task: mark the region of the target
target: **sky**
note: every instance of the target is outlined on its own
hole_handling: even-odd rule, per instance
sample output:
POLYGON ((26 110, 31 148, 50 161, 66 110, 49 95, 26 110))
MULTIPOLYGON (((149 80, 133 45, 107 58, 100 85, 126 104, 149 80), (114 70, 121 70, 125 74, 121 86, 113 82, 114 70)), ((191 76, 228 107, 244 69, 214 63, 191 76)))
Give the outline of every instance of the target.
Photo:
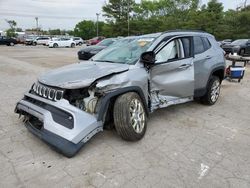
MULTIPOLYGON (((24 29, 31 28, 35 28, 36 24, 35 17, 38 17, 38 25, 43 29, 55 29, 57 28, 69 30, 69 29, 73 29, 76 24, 83 19, 96 21, 96 13, 102 13, 102 6, 105 4, 105 0, 0 0, 0 30, 4 30, 8 28, 8 25, 5 20, 13 20, 13 19, 17 22, 17 26, 24 29)), ((244 0, 218 0, 224 4, 225 10, 230 9, 234 9, 244 0)), ((202 0, 203 4, 208 2, 210 0, 202 0)), ((100 20, 104 20, 101 14, 100 16, 100 20)), ((136 0, 136 2, 140 2, 140 0, 136 0)), ((248 5, 250 0, 248 0, 248 5)))

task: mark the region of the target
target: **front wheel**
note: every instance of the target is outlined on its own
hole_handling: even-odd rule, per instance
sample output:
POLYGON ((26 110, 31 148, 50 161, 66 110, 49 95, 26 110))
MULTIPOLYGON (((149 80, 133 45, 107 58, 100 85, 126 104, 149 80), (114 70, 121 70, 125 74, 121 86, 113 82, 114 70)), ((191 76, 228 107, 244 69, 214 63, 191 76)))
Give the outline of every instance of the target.
POLYGON ((220 79, 216 76, 212 76, 210 80, 209 81, 207 88, 207 92, 202 98, 201 96, 201 101, 205 104, 210 105, 214 105, 217 101, 219 97, 220 93, 221 83, 220 79))
POLYGON ((125 140, 132 141, 136 141, 141 139, 144 135, 146 131, 147 125, 147 117, 144 106, 140 98, 137 93, 131 92, 129 92, 118 97, 115 102, 114 106, 114 110, 113 114, 115 127, 118 134, 125 140))
POLYGON ((73 42, 71 45, 71 48, 74 48, 75 46, 75 44, 73 42))
POLYGON ((10 46, 14 46, 15 45, 12 41, 10 44, 10 46))
POLYGON ((53 48, 57 48, 58 46, 57 42, 56 44, 55 42, 53 45, 53 48))
POLYGON ((240 56, 243 56, 245 54, 245 50, 243 49, 241 49, 239 53, 240 56))

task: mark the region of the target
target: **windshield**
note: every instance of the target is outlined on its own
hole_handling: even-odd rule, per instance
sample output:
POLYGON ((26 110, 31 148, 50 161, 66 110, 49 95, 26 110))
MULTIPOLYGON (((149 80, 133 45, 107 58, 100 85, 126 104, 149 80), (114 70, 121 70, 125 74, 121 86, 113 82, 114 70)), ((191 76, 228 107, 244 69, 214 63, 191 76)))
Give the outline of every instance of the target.
POLYGON ((91 59, 94 61, 101 61, 115 63, 131 64, 135 64, 136 62, 139 58, 141 54, 147 50, 154 40, 156 38, 148 37, 144 37, 138 38, 140 37, 137 37, 133 38, 129 38, 121 40, 118 41, 114 43, 107 48, 103 50, 96 55, 91 59))
POLYGON ((98 43, 97 45, 100 46, 107 46, 111 45, 114 41, 114 39, 104 39, 104 40, 98 43))
POLYGON ((233 45, 240 45, 244 44, 249 40, 247 39, 243 39, 241 40, 237 40, 231 43, 233 45))

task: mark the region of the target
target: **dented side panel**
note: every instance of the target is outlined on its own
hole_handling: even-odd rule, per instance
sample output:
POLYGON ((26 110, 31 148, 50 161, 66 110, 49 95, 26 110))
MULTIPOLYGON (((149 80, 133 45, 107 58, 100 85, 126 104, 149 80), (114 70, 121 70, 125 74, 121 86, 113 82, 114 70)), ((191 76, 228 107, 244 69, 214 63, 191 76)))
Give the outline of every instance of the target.
POLYGON ((143 68, 139 66, 130 66, 132 67, 128 71, 115 75, 111 76, 113 77, 108 77, 104 79, 97 81, 96 87, 97 91, 108 93, 108 92, 122 88, 133 86, 141 88, 142 91, 147 102, 148 102, 148 83, 149 75, 147 71, 143 68))
POLYGON ((185 98, 193 97, 194 93, 194 73, 193 58, 189 58, 187 59, 179 60, 156 65, 150 69, 150 81, 152 100, 152 104, 169 103, 173 101, 185 98))

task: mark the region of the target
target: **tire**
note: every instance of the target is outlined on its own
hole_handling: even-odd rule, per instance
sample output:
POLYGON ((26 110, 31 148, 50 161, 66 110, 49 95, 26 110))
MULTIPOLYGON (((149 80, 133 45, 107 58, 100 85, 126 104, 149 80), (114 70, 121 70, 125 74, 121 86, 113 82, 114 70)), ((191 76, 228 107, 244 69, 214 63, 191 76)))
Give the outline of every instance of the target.
POLYGON ((242 48, 239 52, 239 55, 243 56, 245 54, 245 50, 243 49, 242 48))
POLYGON ((35 42, 33 42, 33 46, 36 46, 38 44, 35 42))
POLYGON ((73 42, 71 45, 71 48, 74 48, 75 46, 75 44, 73 42))
POLYGON ((207 92, 202 98, 201 96, 201 101, 203 104, 210 105, 214 105, 217 101, 219 97, 220 91, 221 83, 220 79, 216 76, 212 76, 209 81, 208 85, 207 86, 207 92))
POLYGON ((56 44, 55 42, 53 45, 53 48, 57 48, 58 46, 57 42, 56 44))
POLYGON ((125 140, 130 141, 137 141, 143 138, 144 135, 146 131, 147 125, 147 117, 144 106, 142 102, 140 97, 136 93, 132 92, 129 92, 118 97, 115 102, 114 106, 113 115, 115 127, 118 134, 119 135, 125 140))
POLYGON ((12 42, 8 45, 12 46, 16 45, 12 42))
POLYGON ((82 42, 79 42, 78 45, 81 46, 82 46, 82 42))

